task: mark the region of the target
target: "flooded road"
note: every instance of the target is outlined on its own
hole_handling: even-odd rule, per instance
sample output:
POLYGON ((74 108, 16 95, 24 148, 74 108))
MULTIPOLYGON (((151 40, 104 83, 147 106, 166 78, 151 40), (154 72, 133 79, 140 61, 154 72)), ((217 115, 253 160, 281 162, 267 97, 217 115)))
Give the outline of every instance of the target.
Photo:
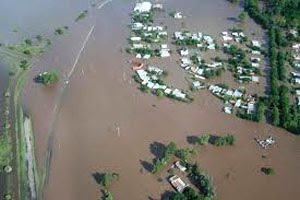
MULTIPOLYGON (((56 38, 52 48, 35 63, 23 94, 24 105, 33 116, 38 165, 42 170, 45 166, 45 161, 50 149, 51 155, 50 176, 45 188, 44 199, 50 200, 55 199, 99 199, 101 194, 99 186, 94 179, 92 173, 112 171, 120 173, 120 180, 111 186, 111 191, 116 199, 132 200, 136 199, 159 198, 162 193, 172 189, 167 181, 158 182, 159 175, 153 175, 144 170, 142 163, 154 159, 149 147, 154 142, 164 142, 174 141, 180 146, 187 146, 187 136, 203 133, 221 134, 234 133, 238 139, 235 147, 217 148, 210 147, 199 149, 199 164, 212 177, 217 189, 217 200, 264 199, 284 199, 282 190, 288 192, 289 199, 296 200, 300 193, 297 187, 300 183, 300 176, 298 172, 300 165, 300 147, 298 138, 284 131, 265 124, 246 121, 221 113, 222 103, 205 90, 195 94, 195 101, 190 105, 141 93, 131 79, 132 73, 128 61, 132 58, 125 53, 129 31, 130 15, 135 1, 121 0, 114 0, 98 6, 87 19, 77 24, 72 23, 74 18, 86 5, 86 1, 72 1, 72 6, 64 10, 66 18, 62 17, 63 21, 54 20, 53 27, 71 24, 69 32, 60 38, 56 38), (45 88, 30 81, 38 72, 52 68, 58 69, 61 75, 61 83, 49 88, 45 88), (256 144, 253 139, 258 136, 264 136, 273 134, 278 143, 267 152, 263 152, 256 144), (276 175, 271 177, 263 176, 259 169, 265 165, 274 167, 276 175), (76 58, 86 40, 86 44, 80 56, 76 58), (69 79, 69 84, 65 86, 65 81, 69 79), (266 154, 268 158, 262 158, 262 154, 266 154), (90 34, 89 39, 85 38, 90 34)), ((178 9, 188 16, 183 25, 190 30, 200 30, 217 38, 220 32, 236 25, 230 18, 238 16, 240 9, 223 0, 163 0, 166 11, 160 14, 160 20, 167 21, 169 34, 176 30, 180 30, 183 24, 168 17, 168 13, 178 9)), ((184 73, 178 66, 175 59, 154 60, 170 72, 168 80, 172 85, 182 88, 187 87, 184 73)), ((260 32, 256 26, 250 26, 249 32, 260 32)), ((264 83, 258 88, 252 90, 264 91, 264 83)), ((56 9, 60 3, 51 1, 56 9)), ((64 0, 58 2, 70 3, 71 1, 64 0)), ((258 33, 259 38, 264 37, 258 33)))

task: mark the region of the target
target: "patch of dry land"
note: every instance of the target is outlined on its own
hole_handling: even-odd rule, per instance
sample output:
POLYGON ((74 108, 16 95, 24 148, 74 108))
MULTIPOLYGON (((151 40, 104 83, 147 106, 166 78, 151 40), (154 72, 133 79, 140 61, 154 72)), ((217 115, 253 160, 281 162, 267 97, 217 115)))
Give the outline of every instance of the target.
MULTIPOLYGON (((260 199, 269 200, 282 199, 297 200, 300 195, 300 151, 299 138, 282 129, 276 128, 263 122, 253 122, 236 117, 234 113, 240 110, 251 113, 259 101, 254 94, 263 94, 267 87, 265 57, 260 55, 260 74, 255 71, 251 75, 260 77, 257 84, 252 81, 241 84, 233 74, 239 74, 224 61, 220 76, 203 79, 202 74, 195 78, 195 73, 181 66, 181 57, 177 51, 184 47, 175 45, 174 32, 186 30, 211 36, 220 49, 200 50, 200 47, 188 47, 190 52, 196 52, 208 64, 213 64, 217 54, 224 60, 231 56, 222 51, 223 42, 221 33, 230 29, 239 24, 231 18, 236 18, 242 9, 238 6, 234 6, 223 0, 168 0, 158 1, 163 5, 164 11, 154 11, 154 25, 162 26, 168 34, 159 44, 153 44, 153 49, 162 49, 161 44, 167 44, 170 53, 169 57, 152 56, 148 59, 139 59, 144 65, 144 71, 149 66, 154 65, 168 72, 163 78, 165 84, 172 90, 178 89, 193 99, 186 102, 178 101, 174 99, 141 92, 132 77, 135 73, 129 61, 136 58, 136 54, 129 54, 124 50, 132 44, 126 40, 132 36, 130 15, 135 5, 133 1, 112 0, 108 2, 94 13, 81 28, 85 30, 76 31, 67 36, 39 61, 43 67, 51 62, 52 66, 61 62, 70 63, 60 69, 61 74, 67 75, 72 68, 72 59, 77 53, 76 43, 83 40, 89 29, 95 25, 94 29, 67 86, 63 80, 54 88, 42 88, 32 83, 28 83, 24 97, 26 103, 33 116, 39 166, 43 168, 49 135, 54 135, 53 150, 48 181, 45 187, 44 197, 48 200, 59 199, 70 200, 99 199, 101 195, 101 188, 93 176, 94 173, 115 172, 119 174, 119 179, 109 189, 115 199, 129 200, 148 199, 159 199, 167 191, 175 191, 166 178, 165 171, 154 174, 150 172, 152 160, 157 156, 152 144, 157 143, 166 144, 173 140, 178 146, 194 148, 198 153, 190 159, 198 163, 204 173, 210 176, 216 191, 215 200, 241 200, 260 199), (193 146, 187 139, 204 133, 219 135, 233 134, 236 140, 234 146, 193 146), (237 100, 228 93, 226 97, 212 92, 208 87, 225 82, 229 89, 241 91, 244 96, 241 107, 235 105, 237 100), (254 138, 265 138, 271 134, 275 139, 275 144, 264 150, 255 142, 254 138), (190 91, 191 84, 197 80, 205 86, 203 90, 190 91), (276 174, 268 177, 261 172, 261 167, 272 167, 276 174), (175 19, 169 15, 178 10, 183 13, 184 19, 175 19), (75 48, 69 53, 59 51, 59 48, 71 45, 75 48), (223 111, 228 106, 233 113, 228 115, 223 111), (59 87, 66 88, 62 96, 59 87), (223 102, 220 98, 226 98, 227 102, 223 102)), ((259 41, 263 50, 265 33, 251 20, 247 19, 245 24, 241 25, 249 43, 253 40, 259 41)), ((251 47, 247 52, 246 58, 251 63, 251 47)), ((233 41, 239 48, 250 48, 243 44, 233 41)), ((166 166, 166 171, 175 160, 171 160, 166 166)), ((209 69, 208 65, 202 65, 203 70, 209 69)), ((211 46, 210 42, 206 41, 205 46, 211 46)), ((194 54, 190 53, 188 58, 194 54)))

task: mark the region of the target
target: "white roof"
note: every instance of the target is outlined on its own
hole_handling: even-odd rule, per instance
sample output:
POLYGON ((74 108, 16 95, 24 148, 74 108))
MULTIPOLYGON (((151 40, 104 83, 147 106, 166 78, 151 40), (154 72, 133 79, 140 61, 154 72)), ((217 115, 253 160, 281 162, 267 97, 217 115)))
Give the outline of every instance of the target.
POLYGON ((130 38, 131 40, 132 41, 140 41, 141 39, 141 37, 140 37, 135 36, 130 38))
POLYGON ((223 36, 227 36, 228 34, 228 32, 227 31, 223 31, 222 34, 223 36))
POLYGON ((234 97, 239 98, 243 95, 240 91, 236 90, 235 90, 233 94, 234 97))
POLYGON ((208 42, 209 44, 213 43, 213 38, 207 35, 205 35, 204 38, 204 40, 208 42))
POLYGON ((238 99, 235 104, 234 106, 236 107, 240 107, 242 102, 241 99, 238 99))
POLYGON ((261 46, 259 41, 255 40, 253 40, 252 43, 252 45, 256 47, 260 47, 261 46))
POLYGON ((192 62, 189 58, 185 57, 184 57, 180 59, 182 60, 180 61, 184 64, 187 64, 188 65, 192 63, 192 62))
POLYGON ((172 90, 170 88, 166 88, 164 92, 167 94, 171 94, 172 90))
POLYGON ((139 43, 137 44, 133 44, 132 47, 135 48, 143 48, 145 46, 143 44, 139 43))
POLYGON ((192 83, 193 87, 198 88, 202 85, 201 84, 199 81, 195 81, 192 83))
POLYGON ((225 35, 221 37, 224 39, 222 40, 227 41, 231 41, 233 38, 229 36, 225 35))
POLYGON ((203 75, 204 71, 205 70, 201 68, 197 70, 196 73, 200 75, 203 75))
POLYGON ((259 77, 257 76, 252 76, 251 78, 253 82, 259 82, 259 77))
POLYGON ((239 37, 239 33, 237 32, 233 32, 232 35, 236 37, 239 37))
POLYGON ((156 72, 155 73, 160 75, 161 74, 163 73, 163 70, 157 67, 153 66, 149 66, 148 69, 148 71, 152 72, 156 72))
POLYGON ((134 6, 134 11, 139 12, 149 12, 151 10, 152 6, 153 5, 149 2, 142 2, 140 3, 136 3, 135 8, 134 6))
POLYGON ((184 170, 185 172, 187 168, 180 164, 180 161, 176 161, 175 164, 175 165, 179 170, 184 172, 184 170))
POLYGON ((168 45, 166 44, 161 44, 161 48, 163 49, 167 49, 168 47, 168 45))
POLYGON ((227 114, 232 114, 232 108, 228 107, 224 107, 224 112, 227 114))
POLYGON ((161 49, 160 52, 160 56, 163 57, 170 57, 169 49, 161 49))
POLYGON ((180 12, 178 12, 174 14, 174 18, 177 19, 182 19, 183 17, 182 13, 180 12))
POLYGON ((174 90, 173 90, 172 94, 177 97, 183 99, 186 97, 186 94, 182 93, 180 90, 176 89, 174 90))
POLYGON ((180 55, 183 56, 187 56, 189 54, 189 50, 187 49, 181 49, 180 51, 180 55))
POLYGON ((143 57, 143 59, 148 59, 152 56, 149 54, 145 54, 143 57))
POLYGON ((154 83, 150 81, 147 83, 147 87, 151 89, 154 87, 155 83, 154 83))
POLYGON ((291 74, 295 77, 300 77, 300 73, 296 72, 291 72, 291 74))
POLYGON ((188 184, 184 183, 182 180, 182 179, 175 175, 176 176, 172 176, 169 180, 173 187, 179 192, 183 192, 183 191, 187 186, 188 188, 188 184))
POLYGON ((259 67, 259 63, 256 63, 252 62, 251 65, 253 67, 259 67))
POLYGON ((261 54, 260 51, 253 50, 251 53, 255 55, 260 55, 261 54))
POLYGON ((168 87, 167 86, 158 84, 157 82, 153 87, 153 89, 160 89, 164 90, 168 87))

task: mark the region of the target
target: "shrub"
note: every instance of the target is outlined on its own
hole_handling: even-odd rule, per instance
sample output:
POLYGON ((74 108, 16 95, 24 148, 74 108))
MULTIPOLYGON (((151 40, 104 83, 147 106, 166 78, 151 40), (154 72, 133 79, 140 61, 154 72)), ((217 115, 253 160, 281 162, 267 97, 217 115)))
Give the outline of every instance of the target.
POLYGON ((41 73, 35 77, 35 81, 38 83, 40 83, 44 85, 51 85, 57 82, 59 79, 57 72, 53 71, 51 71, 47 72, 41 73))
POLYGON ((205 145, 209 143, 210 135, 208 134, 203 134, 197 138, 196 143, 200 145, 205 145))
POLYGON ((266 167, 262 167, 261 170, 265 175, 275 175, 275 172, 273 168, 266 167))

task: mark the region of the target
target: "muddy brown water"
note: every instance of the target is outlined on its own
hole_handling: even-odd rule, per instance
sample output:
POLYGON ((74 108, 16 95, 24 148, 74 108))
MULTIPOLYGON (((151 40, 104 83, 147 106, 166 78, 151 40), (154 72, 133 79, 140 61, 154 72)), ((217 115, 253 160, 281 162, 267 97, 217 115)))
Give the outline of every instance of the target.
MULTIPOLYGON (((143 94, 137 90, 137 86, 131 79, 132 72, 128 63, 130 56, 125 53, 126 39, 129 33, 127 26, 130 22, 129 14, 133 6, 134 1, 114 0, 100 10, 96 10, 88 19, 78 24, 73 24, 69 33, 56 40, 52 49, 36 61, 23 94, 24 104, 33 117, 39 167, 43 169, 48 145, 49 134, 54 136, 53 150, 49 180, 45 188, 44 199, 79 199, 99 199, 101 194, 99 186, 91 174, 98 172, 116 171, 120 174, 120 180, 112 185, 111 190, 116 199, 136 199, 159 198, 162 193, 172 189, 166 181, 158 182, 159 175, 153 175, 144 170, 142 163, 151 161, 154 157, 149 148, 152 143, 174 141, 180 146, 188 146, 187 136, 203 133, 223 134, 232 133, 236 135, 237 143, 234 147, 219 148, 209 147, 199 148, 197 159, 204 171, 212 177, 217 190, 217 199, 271 199, 285 199, 288 193, 288 199, 298 199, 300 192, 297 188, 300 182, 298 170, 300 166, 300 152, 299 139, 283 130, 265 124, 246 121, 221 113, 222 103, 207 91, 195 93, 195 100, 191 105, 143 94), (58 68, 63 80, 54 87, 45 88, 30 81, 39 72, 53 67, 58 68), (95 29, 81 57, 68 86, 61 93, 64 79, 71 69, 75 58, 90 27, 95 24, 95 29), (254 137, 262 137, 273 134, 277 141, 276 145, 265 152, 259 148, 254 141, 254 137), (259 172, 262 166, 272 166, 277 174, 270 177, 264 176, 259 172), (268 158, 261 158, 264 153, 268 158)), ((239 7, 232 6, 223 0, 191 0, 187 1, 173 0, 162 1, 167 10, 161 16, 178 9, 188 16, 184 22, 187 29, 200 30, 217 38, 219 33, 236 24, 227 17, 236 17, 240 11, 239 7)), ((185 76, 173 57, 169 59, 152 61, 161 64, 169 71, 168 81, 173 85, 180 88, 187 88, 185 76)), ((182 23, 166 17, 169 32, 180 29, 182 23)), ((258 32, 257 38, 263 37, 259 28, 250 23, 248 32, 258 32)), ((261 91, 265 82, 252 90, 261 91)))

